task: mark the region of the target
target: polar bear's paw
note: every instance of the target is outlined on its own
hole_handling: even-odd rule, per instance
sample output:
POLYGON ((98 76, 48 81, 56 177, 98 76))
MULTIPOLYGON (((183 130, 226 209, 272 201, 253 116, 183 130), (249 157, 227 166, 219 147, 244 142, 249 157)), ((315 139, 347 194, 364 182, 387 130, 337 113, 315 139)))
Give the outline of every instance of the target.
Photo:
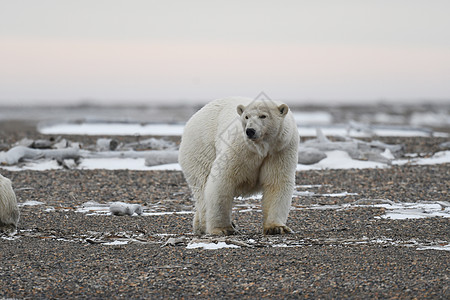
POLYGON ((214 235, 234 235, 236 232, 233 226, 229 226, 225 227, 217 227, 210 230, 209 234, 214 235))
POLYGON ((269 235, 284 234, 289 234, 294 232, 288 227, 284 225, 271 225, 273 226, 264 227, 264 231, 263 229, 265 235, 269 235))
POLYGON ((15 225, 13 224, 3 224, 0 220, 0 236, 2 233, 7 235, 8 236, 13 236, 17 234, 17 229, 15 225))

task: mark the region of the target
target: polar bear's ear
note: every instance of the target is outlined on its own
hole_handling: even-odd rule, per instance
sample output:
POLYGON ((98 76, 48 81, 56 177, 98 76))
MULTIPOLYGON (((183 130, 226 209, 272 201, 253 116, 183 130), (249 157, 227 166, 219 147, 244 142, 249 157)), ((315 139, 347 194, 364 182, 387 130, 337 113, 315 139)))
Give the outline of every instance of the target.
POLYGON ((243 111, 244 113, 245 107, 242 105, 238 105, 237 108, 237 113, 240 115, 242 115, 243 111))
POLYGON ((285 104, 280 104, 282 105, 278 106, 278 109, 281 115, 282 116, 284 117, 288 112, 289 111, 289 107, 285 104))

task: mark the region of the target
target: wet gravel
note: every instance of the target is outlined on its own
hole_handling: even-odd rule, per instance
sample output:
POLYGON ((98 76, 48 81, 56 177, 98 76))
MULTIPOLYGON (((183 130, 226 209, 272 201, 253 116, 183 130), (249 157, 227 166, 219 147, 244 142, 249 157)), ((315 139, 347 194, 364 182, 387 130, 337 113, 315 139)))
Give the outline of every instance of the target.
MULTIPOLYGON (((365 299, 450 299, 450 251, 436 250, 419 250, 420 246, 445 246, 450 242, 450 218, 439 217, 401 220, 377 218, 385 213, 385 209, 377 207, 351 207, 347 209, 301 209, 313 205, 319 206, 347 204, 363 199, 386 200, 396 202, 449 201, 450 164, 393 166, 385 169, 298 171, 296 178, 297 190, 325 194, 346 192, 351 194, 343 197, 299 196, 293 198, 293 205, 288 224, 296 233, 284 236, 265 236, 261 234, 262 214, 258 208, 259 199, 236 200, 236 204, 254 205, 255 209, 237 208, 232 215, 240 233, 227 241, 241 247, 212 250, 190 249, 186 246, 197 239, 191 233, 192 214, 172 213, 192 211, 193 205, 188 187, 181 172, 169 171, 118 171, 94 170, 10 171, 0 169, 1 174, 11 179, 19 202, 38 201, 44 204, 33 206, 22 206, 18 234, 13 237, 0 236, 0 298, 34 299, 75 298, 103 299, 108 298, 155 299, 179 298, 196 299, 217 298, 238 299, 253 298, 286 299, 301 298, 340 299, 344 298, 365 299), (103 204, 116 201, 141 204, 150 211, 168 214, 141 216, 90 215, 76 210, 89 200, 103 204), (165 245, 171 237, 181 238, 176 245, 165 245), (113 243, 128 240, 128 244, 113 243)), ((438 145, 445 140, 441 138, 389 138, 391 143, 404 143, 409 151, 427 156, 439 150, 438 145)), ((9 145, 24 137, 49 138, 36 133, 33 126, 26 127, 22 122, 22 130, 0 125, 3 134, 0 138, 3 143, 9 145)), ((95 144, 95 137, 75 137, 71 140, 83 139, 84 144, 95 144)), ((121 137, 129 142, 137 137, 121 137)))

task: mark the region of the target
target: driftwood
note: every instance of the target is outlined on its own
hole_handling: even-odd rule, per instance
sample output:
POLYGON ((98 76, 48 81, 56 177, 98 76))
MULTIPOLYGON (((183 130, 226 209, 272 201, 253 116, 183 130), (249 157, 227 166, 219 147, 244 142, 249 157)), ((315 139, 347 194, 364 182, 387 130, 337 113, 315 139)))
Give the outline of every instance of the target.
POLYGON ((176 145, 174 142, 165 140, 165 139, 150 138, 148 139, 142 140, 138 142, 128 143, 124 145, 124 148, 131 148, 137 150, 143 150, 147 149, 158 150, 174 150, 176 149, 176 145))
POLYGON ((126 151, 98 151, 100 152, 83 150, 82 152, 81 150, 81 157, 84 158, 146 158, 149 154, 150 156, 153 151, 136 151, 132 150, 126 151))
POLYGON ((302 144, 301 148, 310 148, 325 152, 330 151, 339 150, 347 152, 351 158, 359 160, 367 160, 390 164, 393 158, 401 156, 404 150, 404 145, 390 145, 377 141, 367 142, 355 139, 346 139, 342 141, 333 142, 326 138, 320 129, 317 129, 317 139, 309 140, 302 144), (393 157, 389 157, 388 155, 382 155, 387 149, 393 157))
POLYGON ((83 150, 77 148, 55 149, 34 149, 21 146, 16 146, 5 152, 0 152, 0 164, 13 165, 26 160, 49 159, 53 159, 62 163, 65 160, 72 159, 77 161, 81 158, 146 158, 146 166, 151 166, 164 164, 175 163, 178 161, 178 151, 173 150, 135 151, 106 151, 98 152, 83 150))
POLYGON ((142 209, 141 205, 137 204, 130 204, 122 202, 113 202, 112 204, 111 202, 109 209, 110 211, 113 215, 122 216, 128 215, 131 216, 135 213, 139 215, 142 215, 142 209))
POLYGON ((324 152, 320 150, 315 148, 307 147, 300 146, 298 150, 298 162, 299 164, 308 165, 314 164, 318 162, 327 157, 327 156, 324 152))
POLYGON ((0 153, 0 164, 14 165, 21 161, 29 159, 30 160, 34 160, 42 158, 55 159, 61 161, 65 159, 80 159, 80 153, 79 149, 74 148, 58 149, 46 149, 44 150, 28 148, 23 146, 17 146, 10 149, 9 151, 0 153))
POLYGON ((150 152, 148 156, 146 157, 145 164, 147 166, 152 166, 165 164, 178 163, 178 151, 174 150, 170 150, 160 151, 154 150, 156 151, 148 151, 150 152))

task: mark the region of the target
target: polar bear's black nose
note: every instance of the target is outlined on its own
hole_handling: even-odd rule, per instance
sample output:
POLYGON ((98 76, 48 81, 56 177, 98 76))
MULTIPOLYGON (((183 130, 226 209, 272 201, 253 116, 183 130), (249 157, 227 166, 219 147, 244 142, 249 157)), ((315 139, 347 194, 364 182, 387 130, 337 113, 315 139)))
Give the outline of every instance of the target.
POLYGON ((247 128, 249 129, 246 129, 246 134, 248 137, 249 138, 254 138, 256 132, 255 129, 251 128, 247 128))

